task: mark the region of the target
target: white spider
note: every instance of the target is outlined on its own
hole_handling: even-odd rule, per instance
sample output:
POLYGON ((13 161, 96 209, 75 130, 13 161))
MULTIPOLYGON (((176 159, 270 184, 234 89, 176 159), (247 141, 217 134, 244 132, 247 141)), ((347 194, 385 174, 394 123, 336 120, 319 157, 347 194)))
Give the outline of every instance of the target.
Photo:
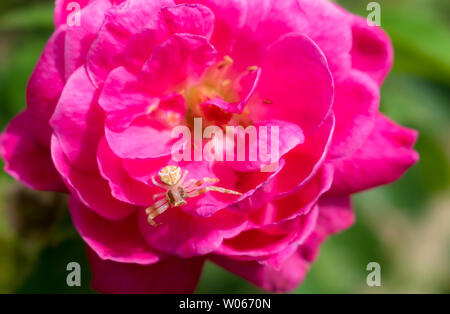
POLYGON ((188 173, 187 169, 184 172, 182 177, 181 174, 181 168, 177 166, 166 166, 160 170, 158 174, 160 180, 164 185, 157 182, 154 176, 152 176, 152 183, 156 186, 166 190, 166 192, 155 194, 152 199, 163 197, 165 198, 157 201, 151 206, 146 209, 146 213, 148 216, 148 221, 150 225, 155 226, 159 225, 153 220, 158 216, 164 212, 170 207, 178 207, 187 204, 186 198, 190 198, 195 197, 210 191, 214 191, 227 194, 242 195, 241 193, 220 187, 212 186, 200 187, 206 183, 215 183, 220 180, 216 178, 204 178, 199 180, 193 179, 183 183, 188 173))

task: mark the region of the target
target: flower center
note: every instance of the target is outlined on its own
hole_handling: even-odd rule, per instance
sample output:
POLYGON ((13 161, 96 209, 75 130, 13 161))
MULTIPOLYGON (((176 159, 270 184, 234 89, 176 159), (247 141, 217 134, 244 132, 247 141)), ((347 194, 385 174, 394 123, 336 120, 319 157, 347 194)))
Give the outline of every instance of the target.
POLYGON ((227 123, 233 125, 239 125, 244 124, 244 117, 248 115, 248 111, 240 112, 233 109, 233 105, 241 101, 239 91, 242 91, 241 80, 246 76, 253 72, 258 70, 257 66, 248 67, 247 71, 239 73, 233 68, 234 61, 230 56, 226 56, 214 66, 207 70, 201 82, 188 88, 182 93, 185 97, 188 110, 186 117, 186 124, 191 127, 193 124, 193 119, 197 117, 202 117, 205 121, 205 125, 216 123, 220 125, 227 123))

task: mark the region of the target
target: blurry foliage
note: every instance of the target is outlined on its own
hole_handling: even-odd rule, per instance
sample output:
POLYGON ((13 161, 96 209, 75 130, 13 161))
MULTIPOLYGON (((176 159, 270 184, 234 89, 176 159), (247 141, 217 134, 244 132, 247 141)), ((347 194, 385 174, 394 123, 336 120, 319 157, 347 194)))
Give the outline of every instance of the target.
MULTIPOLYGON (((311 293, 450 292, 450 186, 450 122, 450 0, 382 0, 381 24, 392 38, 395 49, 395 62, 393 70, 383 86, 381 105, 382 111, 399 123, 420 130, 420 136, 416 147, 421 156, 421 161, 396 183, 354 196, 357 221, 352 228, 327 240, 304 283, 294 292, 311 293), (380 262, 382 271, 382 286, 373 288, 366 287, 366 265, 371 261, 380 262)), ((83 243, 72 226, 64 198, 45 193, 32 192, 17 183, 4 173, 0 173, 0 292, 17 292, 22 293, 43 292, 82 293, 91 292, 89 288, 90 274, 83 243), (74 261, 80 263, 82 271, 82 288, 71 288, 66 285, 66 264, 74 261)), ((42 50, 53 29, 52 16, 53 0, 9 0, 0 2, 0 126, 2 130, 11 118, 25 107, 24 93, 27 81, 42 50)), ((262 292, 239 278, 212 264, 207 262, 197 293, 257 293, 262 292)), ((336 1, 353 12, 365 16, 368 1, 352 0, 336 1)))

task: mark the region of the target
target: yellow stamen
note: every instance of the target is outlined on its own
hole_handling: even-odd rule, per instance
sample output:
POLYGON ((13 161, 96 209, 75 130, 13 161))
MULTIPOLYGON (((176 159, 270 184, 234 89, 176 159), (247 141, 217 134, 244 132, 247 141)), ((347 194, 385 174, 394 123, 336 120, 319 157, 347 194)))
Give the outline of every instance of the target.
POLYGON ((167 115, 167 119, 170 124, 175 124, 179 123, 180 119, 180 115, 178 113, 170 112, 167 115))
POLYGON ((234 63, 234 61, 230 56, 226 55, 225 57, 224 55, 224 61, 226 61, 229 65, 230 63, 230 65, 234 63))
POLYGON ((223 61, 219 62, 218 67, 217 65, 218 69, 223 69, 224 67, 231 66, 234 62, 234 61, 230 56, 226 55, 225 57, 224 55, 223 61))
POLYGON ((222 82, 222 86, 225 87, 229 86, 231 84, 231 80, 227 79, 229 80, 226 80, 222 82))
POLYGON ((159 102, 155 102, 149 106, 147 112, 147 114, 151 114, 153 112, 158 108, 159 104, 159 102))

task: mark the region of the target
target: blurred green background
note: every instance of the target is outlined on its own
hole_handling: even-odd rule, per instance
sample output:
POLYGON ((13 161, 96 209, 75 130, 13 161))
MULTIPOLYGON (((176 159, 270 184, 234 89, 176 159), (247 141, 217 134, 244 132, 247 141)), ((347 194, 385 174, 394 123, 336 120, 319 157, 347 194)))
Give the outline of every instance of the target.
MULTIPOLYGON (((313 266, 304 283, 294 292, 299 293, 450 293, 450 68, 450 0, 387 0, 381 2, 381 25, 391 35, 395 48, 395 66, 382 88, 382 111, 399 123, 420 130, 420 137, 416 147, 421 156, 420 163, 414 167, 397 183, 357 195, 354 199, 357 221, 354 227, 328 240, 322 248, 319 259, 313 266), (366 282, 366 264, 377 261, 381 266, 381 287, 367 287, 366 282)), ((30 293, 35 292, 90 293, 90 275, 83 243, 72 226, 64 197, 48 193, 38 193, 26 189, 1 171, 0 176, 0 293, 30 293), (71 288, 66 285, 66 265, 73 261, 80 262, 82 270, 82 288, 71 288)), ((0 4, 0 128, 3 129, 11 118, 25 107, 24 92, 28 78, 53 28, 52 18, 53 0, 2 0, 0 4)), ((197 293, 261 293, 259 289, 211 264, 207 264, 198 288, 197 293)), ((337 2, 356 14, 367 16, 366 6, 371 1, 343 0, 337 2)))

